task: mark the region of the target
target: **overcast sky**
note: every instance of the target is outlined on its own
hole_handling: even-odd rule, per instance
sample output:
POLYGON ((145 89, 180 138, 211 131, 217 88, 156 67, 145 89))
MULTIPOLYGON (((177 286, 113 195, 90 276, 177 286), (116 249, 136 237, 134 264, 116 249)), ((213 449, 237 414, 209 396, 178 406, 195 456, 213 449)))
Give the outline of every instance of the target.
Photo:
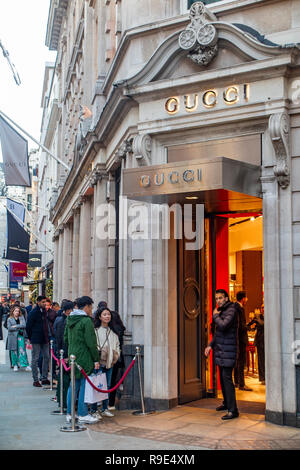
MULTIPOLYGON (((36 138, 39 140, 42 113, 41 100, 45 62, 55 62, 56 52, 50 52, 45 45, 46 30, 50 0, 0 0, 0 38, 19 74, 21 81, 21 85, 17 87, 7 61, 0 50, 0 109, 36 138)), ((29 149, 36 148, 36 144, 29 140, 29 149)))

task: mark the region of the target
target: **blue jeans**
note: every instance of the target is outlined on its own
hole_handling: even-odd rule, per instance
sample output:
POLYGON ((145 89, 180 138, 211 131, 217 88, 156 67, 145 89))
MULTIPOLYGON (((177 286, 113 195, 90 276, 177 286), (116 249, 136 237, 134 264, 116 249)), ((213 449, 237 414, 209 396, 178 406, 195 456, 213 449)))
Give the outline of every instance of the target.
MULTIPOLYGON (((106 369, 106 368, 102 366, 101 365, 99 370, 104 373, 106 373, 107 387, 108 390, 110 388, 111 380, 112 375, 113 367, 106 369)), ((109 408, 108 407, 109 399, 107 399, 102 402, 102 411, 103 411, 109 408)), ((93 412, 97 411, 97 403, 95 403, 91 405, 91 411, 93 412)), ((93 371, 96 372, 98 371, 93 371)))
MULTIPOLYGON (((85 388, 86 379, 83 377, 80 379, 75 379, 75 402, 79 391, 78 402, 78 416, 84 416, 88 415, 88 405, 84 402, 85 388)), ((68 390, 67 399, 67 414, 71 414, 71 383, 68 390)))

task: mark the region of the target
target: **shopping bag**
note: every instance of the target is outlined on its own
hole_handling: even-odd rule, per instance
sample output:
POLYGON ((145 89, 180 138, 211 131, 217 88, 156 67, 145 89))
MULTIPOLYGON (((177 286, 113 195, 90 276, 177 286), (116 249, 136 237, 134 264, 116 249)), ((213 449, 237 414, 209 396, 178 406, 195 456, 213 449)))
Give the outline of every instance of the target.
MULTIPOLYGON (((89 404, 101 402, 102 401, 108 399, 108 393, 102 393, 97 391, 91 386, 87 380, 86 379, 84 402, 89 404)), ((98 388, 100 389, 107 390, 107 386, 106 373, 98 372, 100 373, 90 375, 89 378, 92 383, 98 388)))
POLYGON ((32 344, 29 342, 27 342, 26 345, 26 349, 28 350, 32 350, 32 344))

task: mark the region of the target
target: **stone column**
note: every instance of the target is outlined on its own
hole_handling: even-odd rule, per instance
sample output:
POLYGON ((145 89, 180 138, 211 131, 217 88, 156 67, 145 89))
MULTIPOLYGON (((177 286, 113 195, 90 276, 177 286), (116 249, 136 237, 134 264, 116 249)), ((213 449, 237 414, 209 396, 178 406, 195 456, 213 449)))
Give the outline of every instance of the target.
POLYGON ((108 195, 109 199, 108 218, 108 262, 107 266, 108 284, 108 292, 107 296, 108 300, 108 304, 113 310, 115 307, 115 238, 116 224, 115 201, 115 182, 113 177, 110 174, 108 184, 108 195))
POLYGON ((65 223, 64 228, 63 251, 63 260, 62 283, 62 298, 68 299, 70 296, 70 235, 71 237, 70 229, 70 225, 65 223))
POLYGON ((85 295, 90 296, 91 294, 91 266, 90 262, 91 244, 90 220, 91 216, 91 206, 89 198, 83 197, 82 200, 82 205, 80 210, 79 247, 79 295, 81 296, 85 295))
POLYGON ((73 209, 73 232, 72 255, 72 267, 71 271, 72 281, 72 300, 75 300, 79 295, 79 238, 80 216, 80 212, 79 207, 73 209))
POLYGON ((60 228, 59 231, 59 239, 58 260, 58 280, 57 301, 60 303, 62 299, 62 294, 63 266, 63 246, 64 232, 62 228, 60 228))
POLYGON ((58 257, 59 249, 59 238, 56 234, 53 238, 54 251, 53 264, 54 262, 53 273, 53 301, 57 301, 58 295, 58 263, 59 255, 58 257))
POLYGON ((94 257, 93 264, 94 276, 93 295, 95 304, 102 300, 108 301, 108 242, 107 238, 103 238, 100 234, 104 231, 100 229, 100 225, 104 218, 100 206, 106 203, 106 186, 107 178, 102 176, 98 178, 94 187, 94 257))

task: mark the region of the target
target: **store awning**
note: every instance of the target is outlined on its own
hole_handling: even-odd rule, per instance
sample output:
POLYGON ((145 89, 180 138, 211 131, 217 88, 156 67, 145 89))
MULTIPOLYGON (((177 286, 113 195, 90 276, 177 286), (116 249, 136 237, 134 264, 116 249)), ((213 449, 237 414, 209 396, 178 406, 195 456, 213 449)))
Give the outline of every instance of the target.
POLYGON ((205 204, 207 211, 223 211, 248 210, 261 210, 262 205, 261 184, 260 180, 261 170, 260 166, 223 157, 217 157, 207 160, 178 162, 154 166, 148 166, 123 170, 123 195, 130 199, 156 203, 187 203, 192 201, 205 204))

